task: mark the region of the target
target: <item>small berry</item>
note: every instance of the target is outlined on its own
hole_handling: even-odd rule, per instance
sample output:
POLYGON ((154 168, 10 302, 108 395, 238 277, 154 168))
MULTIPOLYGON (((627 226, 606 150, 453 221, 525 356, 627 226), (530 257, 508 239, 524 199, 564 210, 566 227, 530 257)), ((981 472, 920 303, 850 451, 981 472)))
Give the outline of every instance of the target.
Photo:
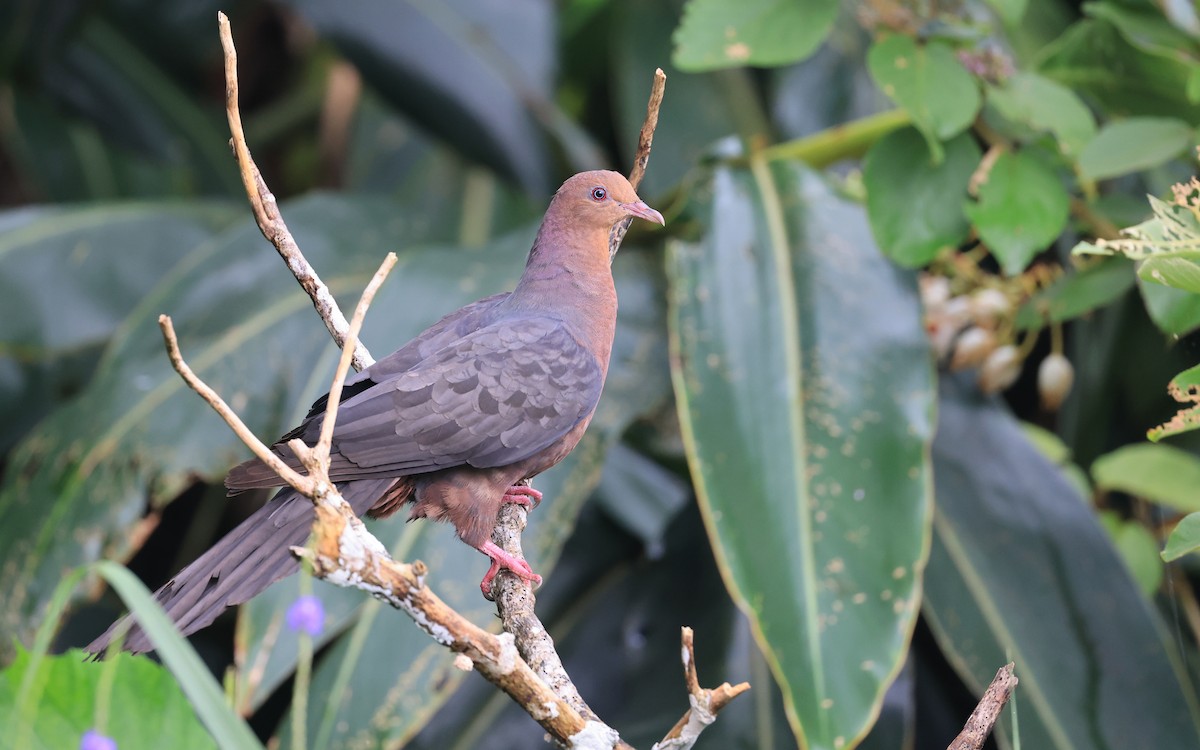
POLYGON ((1073 367, 1068 359, 1060 353, 1051 353, 1041 362, 1038 372, 1038 389, 1043 407, 1049 411, 1057 411, 1060 407, 1072 388, 1074 377, 1073 367))
POLYGON ((959 370, 977 366, 997 347, 996 336, 992 331, 972 325, 962 333, 954 344, 954 351, 950 366, 951 370, 959 370))
POLYGON ((1007 389, 1017 380, 1020 374, 1022 363, 1016 347, 1011 345, 1004 345, 993 350, 985 359, 980 369, 978 382, 981 389, 984 393, 994 393, 1007 389))
POLYGON ((998 320, 1007 316, 1012 312, 1012 304, 1008 297, 998 289, 990 288, 984 288, 976 291, 970 296, 971 313, 974 320, 978 325, 991 328, 995 327, 998 320))

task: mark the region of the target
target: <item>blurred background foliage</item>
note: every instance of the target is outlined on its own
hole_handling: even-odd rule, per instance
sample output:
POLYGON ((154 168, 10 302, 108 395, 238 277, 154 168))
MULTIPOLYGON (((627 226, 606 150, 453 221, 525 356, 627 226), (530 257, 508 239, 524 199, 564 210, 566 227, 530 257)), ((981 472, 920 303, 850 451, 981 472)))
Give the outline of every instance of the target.
MULTIPOLYGON (((264 1, 12 0, 0 5, 0 566, 0 718, 42 703, 28 746, 64 748, 92 727, 118 739, 121 749, 202 743, 196 712, 218 738, 208 684, 167 657, 174 680, 144 658, 83 665, 76 654, 44 656, 88 642, 124 607, 93 575, 78 585, 70 573, 101 558, 124 562, 153 589, 244 517, 261 498, 225 498, 220 478, 246 451, 169 369, 154 319, 172 314, 188 361, 267 439, 284 432, 323 391, 337 354, 308 303, 253 225, 228 148, 216 10, 229 13, 239 50, 242 109, 250 145, 303 250, 342 300, 354 299, 387 250, 401 259, 368 318, 364 339, 377 355, 394 349, 447 311, 513 283, 549 194, 571 172, 605 166, 628 171, 654 68, 667 70, 668 88, 642 197, 668 215, 665 232, 634 227, 614 265, 622 307, 612 371, 593 430, 569 459, 537 482, 549 500, 532 515, 525 549, 546 580, 538 606, 585 698, 635 746, 650 746, 687 708, 677 662, 679 626, 696 628, 701 681, 754 683, 700 739, 706 748, 944 748, 998 667, 1016 662, 1019 731, 1007 714, 993 743, 1006 748, 1175 748, 1198 744, 1196 516, 1179 523, 1165 566, 1159 553, 1180 518, 1200 509, 1195 434, 1153 445, 1144 436, 1182 433, 1197 420, 1176 413, 1166 385, 1194 408, 1200 300, 1195 124, 1200 113, 1200 23, 1193 3, 1164 0, 866 0, 525 0, 264 1), (1133 244, 1114 243, 1119 229, 1143 222, 1133 244), (163 726, 145 724, 151 694, 163 726)), ((299 584, 285 581, 191 640, 255 732, 290 745, 302 725, 312 747, 510 748, 539 745, 542 730, 487 683, 452 668, 450 656, 405 619, 356 592, 315 584, 326 611, 306 715, 290 715, 298 636, 280 625, 299 584)), ((425 560, 438 593, 480 624, 493 617, 474 585, 484 562, 442 526, 382 522, 372 528, 399 558, 425 560)))

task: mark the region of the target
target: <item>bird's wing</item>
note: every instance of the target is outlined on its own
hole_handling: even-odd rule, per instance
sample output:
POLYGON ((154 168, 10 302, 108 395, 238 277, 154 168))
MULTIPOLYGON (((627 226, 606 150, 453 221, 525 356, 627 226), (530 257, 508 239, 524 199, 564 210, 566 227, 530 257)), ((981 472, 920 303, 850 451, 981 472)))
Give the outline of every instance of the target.
POLYGON ((554 444, 596 408, 605 376, 595 356, 581 345, 560 320, 532 316, 497 321, 462 338, 396 376, 349 399, 339 411, 334 437, 334 449, 366 474, 392 473, 415 474, 463 464, 484 468, 519 462, 554 444))
MULTIPOLYGON (((482 299, 465 306, 443 317, 398 350, 374 363, 360 372, 351 374, 344 382, 342 400, 345 401, 375 385, 384 382, 409 369, 454 341, 485 325, 493 308, 511 294, 506 292, 482 299)), ((328 396, 326 394, 317 399, 312 405, 305 420, 324 414, 328 396)), ((307 423, 277 441, 283 443, 294 437, 301 437, 307 423)))

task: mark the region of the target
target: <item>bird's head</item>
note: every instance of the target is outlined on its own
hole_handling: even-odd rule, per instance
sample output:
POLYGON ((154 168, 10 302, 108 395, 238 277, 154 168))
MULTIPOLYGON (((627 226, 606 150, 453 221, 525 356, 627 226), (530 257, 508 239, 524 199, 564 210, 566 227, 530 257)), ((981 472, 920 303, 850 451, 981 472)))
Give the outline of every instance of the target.
POLYGON ((567 180, 557 192, 554 202, 568 209, 574 221, 586 223, 607 229, 628 216, 633 216, 665 225, 663 216, 640 199, 627 179, 618 172, 603 170, 597 170, 577 174, 567 180))

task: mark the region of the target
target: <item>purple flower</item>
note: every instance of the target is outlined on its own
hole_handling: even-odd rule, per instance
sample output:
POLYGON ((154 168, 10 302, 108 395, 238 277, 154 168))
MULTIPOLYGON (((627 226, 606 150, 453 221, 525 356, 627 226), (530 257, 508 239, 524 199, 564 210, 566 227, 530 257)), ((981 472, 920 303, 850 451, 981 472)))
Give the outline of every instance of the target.
POLYGON ((306 595, 298 598, 289 608, 286 615, 286 623, 291 630, 299 632, 305 632, 314 637, 321 632, 325 617, 322 603, 316 596, 306 595))
POLYGON ((93 730, 89 730, 82 735, 78 750, 117 750, 117 743, 111 738, 105 736, 93 730))

